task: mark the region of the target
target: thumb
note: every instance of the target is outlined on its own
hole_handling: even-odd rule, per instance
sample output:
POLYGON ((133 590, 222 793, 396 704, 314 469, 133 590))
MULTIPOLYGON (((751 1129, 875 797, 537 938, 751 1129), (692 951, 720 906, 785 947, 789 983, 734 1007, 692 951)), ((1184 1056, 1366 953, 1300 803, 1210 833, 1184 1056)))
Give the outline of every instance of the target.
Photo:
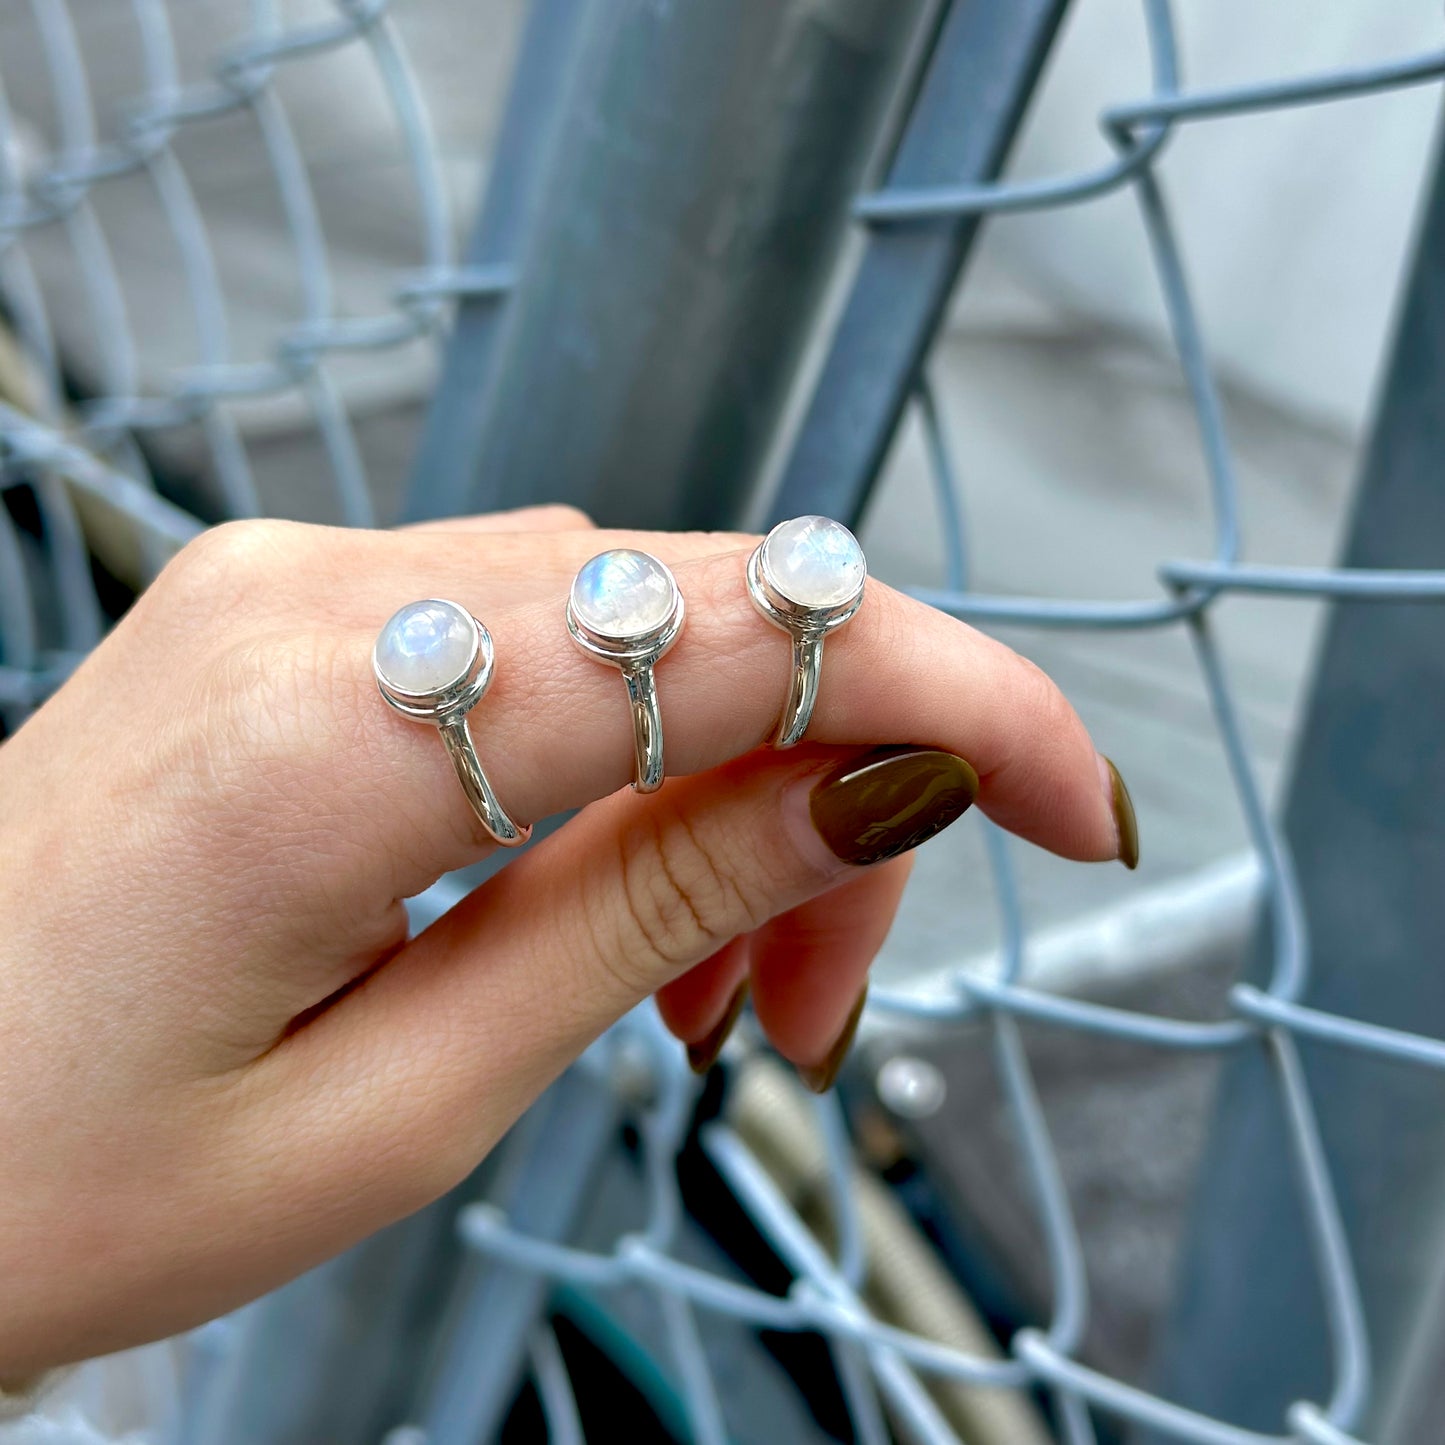
POLYGON ((930 749, 890 750, 910 767, 837 768, 854 750, 801 747, 786 754, 756 753, 714 771, 671 781, 655 796, 621 792, 590 806, 552 837, 519 858, 416 939, 362 986, 288 1040, 271 1061, 292 1050, 309 1095, 314 1127, 291 1127, 310 1177, 318 1181, 317 1149, 344 1156, 353 1197, 379 1203, 391 1192, 383 1178, 358 1191, 356 1169, 382 1168, 432 1197, 465 1175, 542 1089, 597 1035, 630 1008, 735 937, 836 886, 841 877, 913 847, 958 818, 974 799, 978 778, 964 760, 930 749), (347 1089, 347 1109, 324 1097, 333 1087, 347 1089), (335 1133, 341 1119, 347 1137, 317 1139, 317 1131, 335 1133), (357 1078, 368 1079, 364 1102, 353 1089, 357 1078), (838 777, 848 778, 849 797, 839 797, 838 777))

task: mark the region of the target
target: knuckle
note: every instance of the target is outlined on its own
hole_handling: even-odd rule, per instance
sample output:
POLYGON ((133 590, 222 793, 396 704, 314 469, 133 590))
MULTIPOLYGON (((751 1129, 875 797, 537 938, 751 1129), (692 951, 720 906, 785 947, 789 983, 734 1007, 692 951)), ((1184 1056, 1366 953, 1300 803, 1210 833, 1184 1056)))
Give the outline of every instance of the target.
POLYGON ((740 885, 737 872, 715 843, 680 815, 662 816, 660 810, 619 839, 619 919, 608 949, 610 968, 631 992, 649 993, 675 971, 709 955, 733 937, 755 926, 757 910, 740 885))
POLYGON ((252 519, 222 523, 189 542, 169 563, 155 584, 174 600, 219 611, 244 601, 254 606, 257 581, 292 565, 305 528, 298 524, 266 519, 252 519))

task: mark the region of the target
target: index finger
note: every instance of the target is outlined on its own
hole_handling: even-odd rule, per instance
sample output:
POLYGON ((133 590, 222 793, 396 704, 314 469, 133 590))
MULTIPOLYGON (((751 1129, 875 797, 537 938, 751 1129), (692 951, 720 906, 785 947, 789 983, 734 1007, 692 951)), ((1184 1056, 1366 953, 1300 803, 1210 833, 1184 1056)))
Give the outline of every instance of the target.
MULTIPOLYGON (((1073 709, 1043 671, 987 635, 871 579, 858 615, 827 641, 820 694, 808 738, 828 744, 920 744, 967 758, 981 779, 978 805, 1002 826, 1057 853, 1076 859, 1114 859, 1120 850, 1112 776, 1073 709)), ((443 751, 429 730, 390 712, 377 697, 368 659, 374 631, 391 611, 427 591, 406 558, 392 571, 378 571, 369 589, 379 605, 366 630, 336 630, 317 641, 319 671, 328 680, 313 727, 317 752, 302 775, 321 780, 335 827, 350 838, 362 830, 378 838, 372 879, 404 897, 486 850, 443 751), (387 836, 412 839, 403 857, 387 856, 387 836)), ((530 821, 584 805, 625 785, 631 776, 633 745, 627 696, 619 673, 579 653, 564 626, 566 582, 559 577, 555 598, 522 602, 485 616, 496 651, 496 682, 470 719, 477 745, 494 787, 513 818, 530 821)), ((675 550, 665 535, 631 534, 629 541, 671 563, 687 605, 687 621, 677 645, 656 667, 670 775, 706 770, 755 749, 770 735, 786 694, 791 641, 755 611, 744 584, 747 542, 698 558, 695 538, 675 550)), ((467 578, 444 578, 453 600, 468 606, 467 578)), ((561 549, 570 561, 581 539, 573 536, 561 549)), ((306 815, 316 825, 314 797, 306 815)))

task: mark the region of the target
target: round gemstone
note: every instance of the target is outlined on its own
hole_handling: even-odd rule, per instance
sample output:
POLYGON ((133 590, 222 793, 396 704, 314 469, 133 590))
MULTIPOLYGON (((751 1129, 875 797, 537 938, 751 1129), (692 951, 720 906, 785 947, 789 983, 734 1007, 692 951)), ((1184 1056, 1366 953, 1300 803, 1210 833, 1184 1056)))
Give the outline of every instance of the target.
POLYGON ((768 579, 781 594, 793 603, 809 607, 833 607, 847 602, 857 595, 866 578, 866 564, 860 544, 845 526, 828 518, 814 515, 797 518, 779 524, 769 533, 763 545, 762 563, 768 579))
POLYGON ((571 590, 572 613, 587 630, 615 639, 625 639, 650 633, 666 624, 676 608, 676 587, 671 575, 661 562, 644 552, 631 549, 612 549, 591 559, 578 572, 571 590))
POLYGON ((462 681, 470 670, 477 646, 477 628, 471 616, 463 609, 446 601, 431 599, 412 603, 399 610, 386 624, 377 638, 374 654, 376 667, 383 681, 396 691, 420 695, 439 692, 462 681))

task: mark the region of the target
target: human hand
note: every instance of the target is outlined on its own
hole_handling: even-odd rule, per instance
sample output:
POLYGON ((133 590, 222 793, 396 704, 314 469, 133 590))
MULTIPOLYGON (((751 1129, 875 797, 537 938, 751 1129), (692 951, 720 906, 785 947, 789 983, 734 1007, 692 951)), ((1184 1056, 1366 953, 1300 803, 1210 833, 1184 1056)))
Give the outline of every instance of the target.
POLYGON ((808 744, 782 754, 761 748, 783 699, 789 642, 754 612, 743 583, 748 537, 599 533, 557 508, 390 533, 245 522, 216 529, 182 552, 70 681, 0 751, 0 1150, 8 1180, 0 1213, 0 1380, 169 1334, 257 1296, 455 1185, 589 1040, 652 992, 671 1028, 705 1064, 745 977, 763 1030, 816 1086, 831 1077, 907 872, 906 850, 957 817, 972 798, 1000 824, 1069 858, 1134 860, 1128 798, 1053 684, 1004 646, 873 581, 859 615, 833 640, 808 744), (520 820, 584 810, 410 942, 402 900, 490 851, 435 735, 386 708, 371 676, 375 632, 398 606, 428 594, 455 598, 485 621, 496 641, 496 682, 471 722, 500 800, 520 820), (563 628, 563 599, 579 564, 616 545, 645 547, 672 566, 688 604, 688 626, 659 670, 671 781, 655 796, 631 794, 631 722, 617 675, 578 654, 563 628))

